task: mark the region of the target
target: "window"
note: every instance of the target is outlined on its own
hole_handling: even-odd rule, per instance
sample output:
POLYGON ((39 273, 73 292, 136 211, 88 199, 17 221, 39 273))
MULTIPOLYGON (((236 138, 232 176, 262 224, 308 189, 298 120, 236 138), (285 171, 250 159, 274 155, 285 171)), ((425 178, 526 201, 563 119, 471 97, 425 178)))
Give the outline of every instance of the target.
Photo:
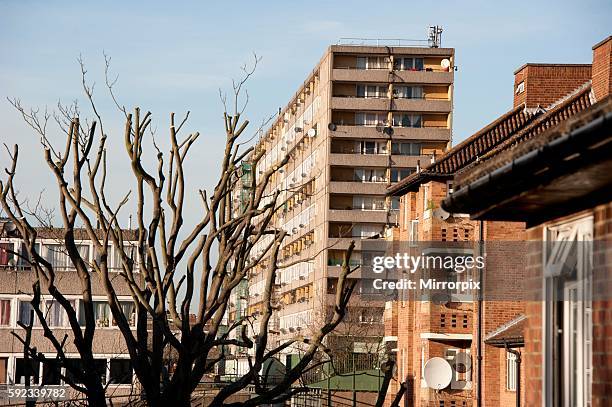
MULTIPOLYGON (((110 327, 110 316, 111 314, 109 305, 104 301, 92 301, 93 305, 94 319, 97 327, 110 327)), ((84 326, 86 322, 85 317, 85 309, 84 302, 80 301, 79 323, 84 326)))
POLYGON ((39 323, 37 316, 33 312, 33 308, 30 302, 26 300, 19 300, 19 316, 18 321, 27 326, 31 324, 34 326, 40 326, 40 321, 39 323), (32 318, 34 319, 32 322, 32 318))
POLYGON ((363 224, 361 225, 355 225, 352 230, 352 237, 357 237, 366 238, 374 236, 381 232, 381 227, 376 225, 367 225, 363 224))
POLYGON ((15 384, 25 384, 28 379, 30 384, 39 384, 39 374, 40 368, 39 363, 30 359, 26 360, 22 358, 17 358, 15 366, 15 384))
MULTIPOLYGON (((46 300, 45 303, 45 308, 43 311, 47 324, 51 327, 70 327, 67 314, 64 308, 57 301, 53 300, 46 300)), ((70 306, 75 310, 75 300, 70 300, 70 306)))
POLYGON ((545 242, 544 253, 544 307, 543 330, 544 378, 544 404, 565 406, 590 405, 592 389, 592 351, 593 329, 591 297, 593 280, 593 216, 545 228, 544 233, 545 242))
POLYGON ((391 197, 391 209, 394 210, 399 210, 400 208, 400 198, 396 196, 392 196, 394 197, 391 197))
POLYGON ((107 368, 107 360, 105 359, 94 359, 94 362, 95 370, 100 377, 103 384, 106 384, 107 368))
POLYGON ((0 267, 10 265, 13 259, 13 243, 7 242, 3 242, 1 243, 0 244, 0 267))
POLYGON ((420 143, 393 142, 392 145, 392 155, 401 155, 416 156, 421 155, 422 144, 420 143))
POLYGON ((516 87, 515 94, 520 94, 524 92, 525 86, 524 81, 521 81, 516 87))
POLYGON ((385 210, 385 201, 383 197, 359 196, 353 196, 353 208, 357 209, 366 210, 385 210))
POLYGON ((423 58, 405 57, 397 57, 394 61, 394 68, 397 70, 410 70, 421 71, 424 67, 424 63, 423 58))
POLYGON ((9 326, 10 324, 11 310, 11 300, 9 299, 0 299, 0 326, 9 326))
MULTIPOLYGON (((132 259, 134 263, 133 271, 137 271, 138 265, 138 255, 136 246, 132 244, 124 244, 124 251, 128 258, 132 259)), ((113 245, 113 261, 112 263, 114 268, 121 270, 123 269, 123 265, 121 255, 121 250, 119 250, 113 245)))
POLYGON ((389 64, 389 57, 357 57, 356 62, 356 69, 387 69, 389 64))
POLYGON ((398 98, 415 99, 423 99, 423 88, 420 86, 404 86, 400 85, 394 87, 393 92, 394 97, 398 98))
POLYGON ((413 171, 412 169, 400 169, 394 168, 392 169, 391 170, 391 182, 398 182, 402 179, 407 177, 414 172, 413 171))
POLYGON ((388 87, 385 85, 356 85, 356 96, 363 98, 388 98, 388 87))
POLYGON ((387 113, 363 113, 355 113, 355 125, 362 126, 371 126, 384 125, 387 121, 387 113))
POLYGON ((4 384, 7 383, 8 369, 8 358, 6 357, 1 357, 0 360, 0 384, 4 384))
POLYGON ((131 361, 128 359, 110 359, 110 366, 109 383, 114 384, 132 384, 132 370, 131 361))
POLYGON ((409 238, 411 243, 410 246, 414 246, 417 244, 418 240, 418 225, 419 221, 417 220, 412 220, 410 223, 410 234, 409 238))
MULTIPOLYGON (((109 304, 105 301, 99 301, 93 301, 94 320, 97 327, 113 327, 117 326, 116 320, 113 317, 109 304)), ((121 301, 120 305, 127 320, 131 327, 136 325, 136 311, 133 302, 129 301, 121 301)), ((85 309, 83 301, 80 302, 79 319, 80 326, 84 326, 86 322, 85 317, 85 309)))
POLYGON ((61 370, 61 366, 58 360, 51 359, 49 360, 45 360, 42 364, 43 369, 42 382, 43 385, 61 385, 61 376, 60 378, 61 370))
MULTIPOLYGON (((20 256, 17 260, 18 266, 22 269, 30 268, 30 264, 28 260, 28 259, 32 259, 28 252, 28 250, 25 244, 21 244, 20 252, 20 256)), ((34 245, 34 251, 40 255, 42 255, 41 250, 41 243, 37 241, 34 245)))
MULTIPOLYGON (((125 316, 130 326, 135 326, 136 324, 136 316, 135 307, 133 302, 120 302, 120 305, 125 316)), ((117 325, 115 320, 113 317, 113 326, 117 325)))
POLYGON ((386 182, 386 171, 383 169, 355 169, 355 181, 362 182, 386 182))
POLYGON ((364 154, 387 154, 387 141, 369 141, 363 140, 365 141, 355 141, 355 149, 357 153, 364 154))
POLYGON ((65 269, 69 267, 71 263, 66 251, 65 247, 59 244, 44 244, 45 252, 45 259, 52 265, 54 269, 58 270, 65 269))
POLYGON ((396 113, 393 116, 393 126, 398 127, 413 127, 418 128, 422 127, 422 117, 420 114, 396 113))
POLYGON ((518 367, 515 354, 506 351, 506 389, 512 391, 516 391, 517 387, 518 367))

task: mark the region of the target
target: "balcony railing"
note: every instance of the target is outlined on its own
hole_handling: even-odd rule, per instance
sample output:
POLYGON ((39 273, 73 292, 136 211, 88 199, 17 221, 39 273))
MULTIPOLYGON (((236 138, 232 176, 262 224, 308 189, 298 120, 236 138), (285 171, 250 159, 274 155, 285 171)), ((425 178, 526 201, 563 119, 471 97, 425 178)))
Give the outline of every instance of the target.
MULTIPOLYGON (((448 101, 451 99, 448 97, 442 97, 422 95, 423 96, 411 96, 393 95, 393 99, 399 99, 406 100, 404 99, 413 100, 439 100, 448 101)), ((388 95, 372 96, 346 95, 338 94, 334 94, 333 97, 343 98, 360 99, 392 99, 388 95)))

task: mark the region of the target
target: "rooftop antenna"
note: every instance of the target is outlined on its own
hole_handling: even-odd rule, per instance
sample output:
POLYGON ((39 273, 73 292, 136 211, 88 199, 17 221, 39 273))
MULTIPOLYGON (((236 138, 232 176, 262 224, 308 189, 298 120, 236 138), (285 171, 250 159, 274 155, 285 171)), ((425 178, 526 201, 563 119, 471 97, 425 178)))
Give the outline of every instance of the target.
POLYGON ((441 45, 441 35, 443 31, 442 27, 435 25, 437 26, 430 26, 428 32, 428 42, 430 47, 433 48, 439 48, 441 45))

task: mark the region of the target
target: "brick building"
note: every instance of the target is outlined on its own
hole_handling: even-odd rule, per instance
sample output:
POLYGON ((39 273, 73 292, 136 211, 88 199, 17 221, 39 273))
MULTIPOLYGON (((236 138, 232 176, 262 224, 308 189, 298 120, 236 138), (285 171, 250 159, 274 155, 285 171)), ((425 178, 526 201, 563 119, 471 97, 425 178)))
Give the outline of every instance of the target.
MULTIPOLYGON (((498 406, 515 405, 518 389, 521 402, 533 397, 527 376, 520 371, 529 372, 540 365, 531 357, 521 357, 526 339, 525 330, 529 331, 529 304, 522 295, 524 279, 530 272, 523 259, 517 256, 493 257, 495 252, 489 252, 484 288, 499 286, 515 292, 517 300, 490 298, 479 302, 474 297, 439 305, 434 301, 400 301, 386 305, 387 340, 396 339, 397 380, 408 382, 406 400, 416 406, 450 406, 475 405, 498 406), (446 357, 452 365, 451 355, 456 347, 469 355, 472 367, 469 383, 458 389, 452 385, 440 392, 428 389, 423 376, 423 362, 434 356, 446 357), (453 319, 462 319, 462 323, 452 324, 453 319), (446 323, 450 314, 451 324, 446 323)), ((468 206, 449 206, 449 213, 439 206, 443 201, 452 203, 460 180, 482 177, 482 163, 527 140, 539 137, 550 129, 588 110, 598 95, 610 87, 609 70, 604 69, 600 60, 596 57, 592 66, 598 66, 599 74, 594 71, 591 79, 591 66, 583 64, 527 64, 515 71, 514 108, 440 157, 432 157, 430 163, 388 190, 390 194, 400 196, 400 225, 393 238, 400 241, 484 241, 488 248, 496 246, 489 242, 506 242, 533 238, 530 230, 525 234, 525 220, 517 210, 516 217, 481 217, 468 206)), ((595 54, 609 61, 609 41, 595 47, 595 54)), ((469 196, 476 202, 480 197, 472 192, 469 196)), ((390 388, 390 395, 397 391, 397 386, 390 388)), ((513 244, 505 243, 508 248, 513 244)))
MULTIPOLYGON (((523 355, 527 406, 609 406, 612 402, 612 341, 610 337, 612 326, 612 311, 610 297, 612 283, 610 242, 612 238, 612 122, 611 72, 612 36, 593 46, 592 75, 589 82, 542 115, 542 120, 551 115, 559 116, 551 125, 541 125, 543 131, 520 133, 479 162, 474 170, 456 175, 454 179, 455 192, 442 203, 447 210, 470 214, 472 218, 484 221, 513 221, 526 222, 529 242, 525 256, 527 261, 525 293, 528 297, 525 318, 517 323, 523 325, 525 348, 523 355), (580 109, 571 109, 570 104, 583 97, 580 109)), ((535 86, 521 88, 524 100, 549 99, 550 88, 535 86)))

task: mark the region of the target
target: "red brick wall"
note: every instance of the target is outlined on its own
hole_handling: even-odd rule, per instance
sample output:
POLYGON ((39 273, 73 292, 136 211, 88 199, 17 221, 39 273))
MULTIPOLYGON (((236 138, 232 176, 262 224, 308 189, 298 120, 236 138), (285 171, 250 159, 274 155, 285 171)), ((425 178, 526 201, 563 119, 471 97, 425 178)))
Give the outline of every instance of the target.
MULTIPOLYGON (((574 217, 592 214, 594 218, 594 240, 607 242, 603 246, 595 245, 594 260, 594 279, 593 324, 593 391, 592 407, 602 407, 612 405, 612 301, 608 300, 612 291, 612 283, 610 279, 610 264, 612 264, 612 209, 612 202, 601 206, 528 229, 528 240, 542 240, 544 227, 551 224, 555 224, 574 217)), ((541 406, 543 381, 542 358, 542 304, 539 300, 527 303, 527 325, 525 335, 525 353, 524 358, 526 365, 526 406, 541 406)), ((541 290, 542 253, 539 245, 533 245, 528 255, 529 261, 529 271, 532 277, 532 282, 534 290, 541 290)))
MULTIPOLYGON (((440 406, 439 401, 445 401, 444 406, 473 406, 475 402, 476 370, 476 341, 472 340, 470 347, 473 362, 471 390, 444 391, 437 393, 430 389, 421 387, 422 348, 426 359, 436 356, 444 357, 446 348, 457 348, 457 343, 445 343, 421 338, 421 333, 471 333, 475 339, 477 322, 476 303, 455 303, 444 306, 418 301, 398 301, 396 310, 397 324, 390 320, 386 322, 388 336, 397 331, 398 342, 397 363, 398 380, 408 379, 411 383, 407 396, 410 406, 440 406)), ((419 241, 477 241, 479 237, 479 222, 463 217, 444 221, 435 217, 431 211, 425 216, 430 206, 438 209, 440 202, 447 196, 447 187, 445 182, 432 181, 421 186, 418 192, 412 192, 403 196, 401 200, 399 233, 393 235, 405 241, 409 238, 409 222, 413 219, 419 219, 419 241), (427 201, 423 194, 427 187, 427 201)), ((501 402, 503 396, 500 390, 500 381, 505 385, 505 376, 499 376, 499 350, 493 347, 491 352, 485 351, 483 366, 483 398, 487 402, 486 406, 505 406, 501 402), (487 379, 493 385, 488 386, 487 379)), ((524 312, 524 302, 490 301, 484 303, 483 335, 508 322, 524 312)), ((523 223, 500 222, 485 222, 484 239, 502 241, 523 240, 525 236, 525 227, 523 223)), ((509 284, 520 280, 511 264, 497 263, 501 278, 509 276, 510 280, 500 284, 509 284)), ((387 406, 399 388, 396 382, 392 382, 387 397, 387 406)), ((517 257, 512 255, 503 258, 517 257)))
POLYGON ((546 64, 527 64, 515 71, 514 90, 514 107, 515 107, 525 102, 526 107, 531 108, 539 106, 544 107, 548 106, 559 99, 573 91, 591 79, 591 64, 578 65, 546 64), (524 91, 521 93, 517 93, 517 86, 524 81, 524 91))
POLYGON ((597 100, 600 100, 612 93, 612 71, 611 67, 612 63, 612 35, 593 47, 592 81, 592 88, 597 100))

